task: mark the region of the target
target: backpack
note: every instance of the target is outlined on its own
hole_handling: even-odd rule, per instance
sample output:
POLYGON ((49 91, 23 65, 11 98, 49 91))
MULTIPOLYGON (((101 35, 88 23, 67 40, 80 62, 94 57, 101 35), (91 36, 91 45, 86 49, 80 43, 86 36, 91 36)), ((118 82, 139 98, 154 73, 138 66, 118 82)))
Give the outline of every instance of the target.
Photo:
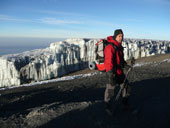
POLYGON ((105 71, 106 70, 104 64, 105 55, 104 57, 104 51, 107 45, 112 45, 116 53, 117 49, 117 48, 113 43, 109 43, 106 39, 102 39, 94 45, 96 46, 95 49, 95 56, 96 54, 95 60, 96 66, 99 71, 105 71))

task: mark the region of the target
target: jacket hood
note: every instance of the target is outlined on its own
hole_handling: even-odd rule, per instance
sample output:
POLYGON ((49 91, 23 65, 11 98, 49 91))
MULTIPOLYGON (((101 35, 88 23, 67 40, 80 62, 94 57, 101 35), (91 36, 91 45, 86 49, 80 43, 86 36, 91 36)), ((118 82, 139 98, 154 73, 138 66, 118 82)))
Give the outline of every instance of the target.
POLYGON ((121 47, 121 43, 119 43, 113 39, 113 36, 109 36, 108 38, 107 36, 107 41, 111 43, 114 43, 117 47, 121 47))

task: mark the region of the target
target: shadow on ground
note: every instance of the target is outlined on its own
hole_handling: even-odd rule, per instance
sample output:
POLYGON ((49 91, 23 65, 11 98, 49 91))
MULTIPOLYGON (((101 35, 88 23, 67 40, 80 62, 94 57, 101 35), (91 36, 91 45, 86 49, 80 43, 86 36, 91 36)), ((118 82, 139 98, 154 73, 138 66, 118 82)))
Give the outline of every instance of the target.
MULTIPOLYGON (((4 117, 7 118, 11 116, 16 114, 18 115, 22 114, 26 114, 30 111, 26 111, 29 109, 42 106, 46 104, 58 103, 60 104, 54 104, 52 107, 58 108, 58 105, 75 102, 86 102, 90 101, 92 102, 96 100, 102 100, 103 98, 103 96, 104 88, 84 87, 80 85, 80 88, 75 88, 71 90, 63 91, 62 91, 55 87, 42 88, 38 89, 37 88, 32 90, 26 91, 17 92, 13 93, 6 94, 0 97, 0 114, 1 116, 0 117, 4 117)), ((71 86, 73 85, 68 85, 71 86)))
MULTIPOLYGON (((38 107, 46 104, 50 104, 58 102, 61 104, 55 104, 51 107, 57 108, 59 105, 77 102, 92 102, 89 106, 82 109, 74 109, 59 116, 39 127, 42 128, 54 128, 58 127, 81 128, 170 128, 170 78, 160 78, 158 79, 150 79, 132 83, 132 94, 130 102, 132 106, 138 109, 139 113, 134 115, 130 112, 126 112, 122 111, 121 107, 118 107, 114 116, 109 116, 105 113, 104 109, 103 96, 105 88, 100 83, 96 86, 93 82, 90 86, 80 86, 79 88, 75 88, 71 90, 62 91, 55 87, 37 88, 33 90, 29 90, 20 92, 12 93, 7 94, 0 97, 1 101, 0 114, 2 118, 7 118, 13 115, 27 115, 28 109, 38 107), (15 97, 19 97, 20 99, 15 101, 9 100, 15 97)), ((70 86, 75 85, 70 83, 71 84, 66 83, 70 86)))
MULTIPOLYGON (((162 78, 158 79, 150 79, 137 82, 133 83, 132 86, 132 93, 131 104, 138 110, 138 114, 133 114, 129 112, 122 111, 121 107, 117 108, 117 110, 114 116, 112 117, 109 116, 105 113, 104 108, 103 102, 101 102, 93 104, 82 110, 79 109, 68 112, 54 119, 40 127, 40 128, 44 128, 48 127, 53 128, 57 127, 82 128, 117 128, 169 128, 170 126, 170 78, 162 78)), ((93 91, 86 91, 86 93, 80 92, 80 94, 85 94, 87 95, 83 98, 82 99, 80 95, 80 101, 84 101, 86 98, 89 102, 95 99, 102 99, 101 94, 102 96, 104 90, 100 91, 97 89, 93 91), (94 94, 93 98, 88 96, 90 92, 92 97, 94 94)))

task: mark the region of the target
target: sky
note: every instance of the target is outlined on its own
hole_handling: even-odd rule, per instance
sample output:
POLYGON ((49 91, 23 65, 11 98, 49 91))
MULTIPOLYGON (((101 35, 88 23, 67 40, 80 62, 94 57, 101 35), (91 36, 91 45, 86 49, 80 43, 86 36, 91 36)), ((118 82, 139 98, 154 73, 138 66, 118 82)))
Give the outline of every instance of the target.
POLYGON ((10 37, 33 38, 104 38, 108 36, 113 35, 115 29, 122 29, 124 32, 124 37, 127 38, 150 39, 166 40, 170 40, 170 0, 0 0, 0 37, 6 38, 10 37))

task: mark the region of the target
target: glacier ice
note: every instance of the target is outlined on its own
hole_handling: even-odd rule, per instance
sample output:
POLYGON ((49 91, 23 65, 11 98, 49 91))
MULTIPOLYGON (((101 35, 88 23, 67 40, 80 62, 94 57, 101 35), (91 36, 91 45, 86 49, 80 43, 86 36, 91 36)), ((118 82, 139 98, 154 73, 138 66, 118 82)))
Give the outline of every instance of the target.
MULTIPOLYGON (((75 71, 88 67, 88 63, 94 60, 95 56, 94 48, 95 50, 95 44, 100 40, 96 39, 90 39, 74 38, 72 39, 68 39, 64 41, 56 42, 51 43, 50 46, 44 49, 38 49, 30 51, 26 51, 22 53, 5 55, 0 57, 0 87, 13 86, 18 86, 22 84, 27 83, 38 81, 46 80, 62 76, 67 73, 75 71)), ((132 57, 136 58, 145 57, 158 54, 163 54, 170 53, 170 41, 152 40, 148 40, 128 39, 124 39, 123 43, 125 59, 126 61, 132 57)))

